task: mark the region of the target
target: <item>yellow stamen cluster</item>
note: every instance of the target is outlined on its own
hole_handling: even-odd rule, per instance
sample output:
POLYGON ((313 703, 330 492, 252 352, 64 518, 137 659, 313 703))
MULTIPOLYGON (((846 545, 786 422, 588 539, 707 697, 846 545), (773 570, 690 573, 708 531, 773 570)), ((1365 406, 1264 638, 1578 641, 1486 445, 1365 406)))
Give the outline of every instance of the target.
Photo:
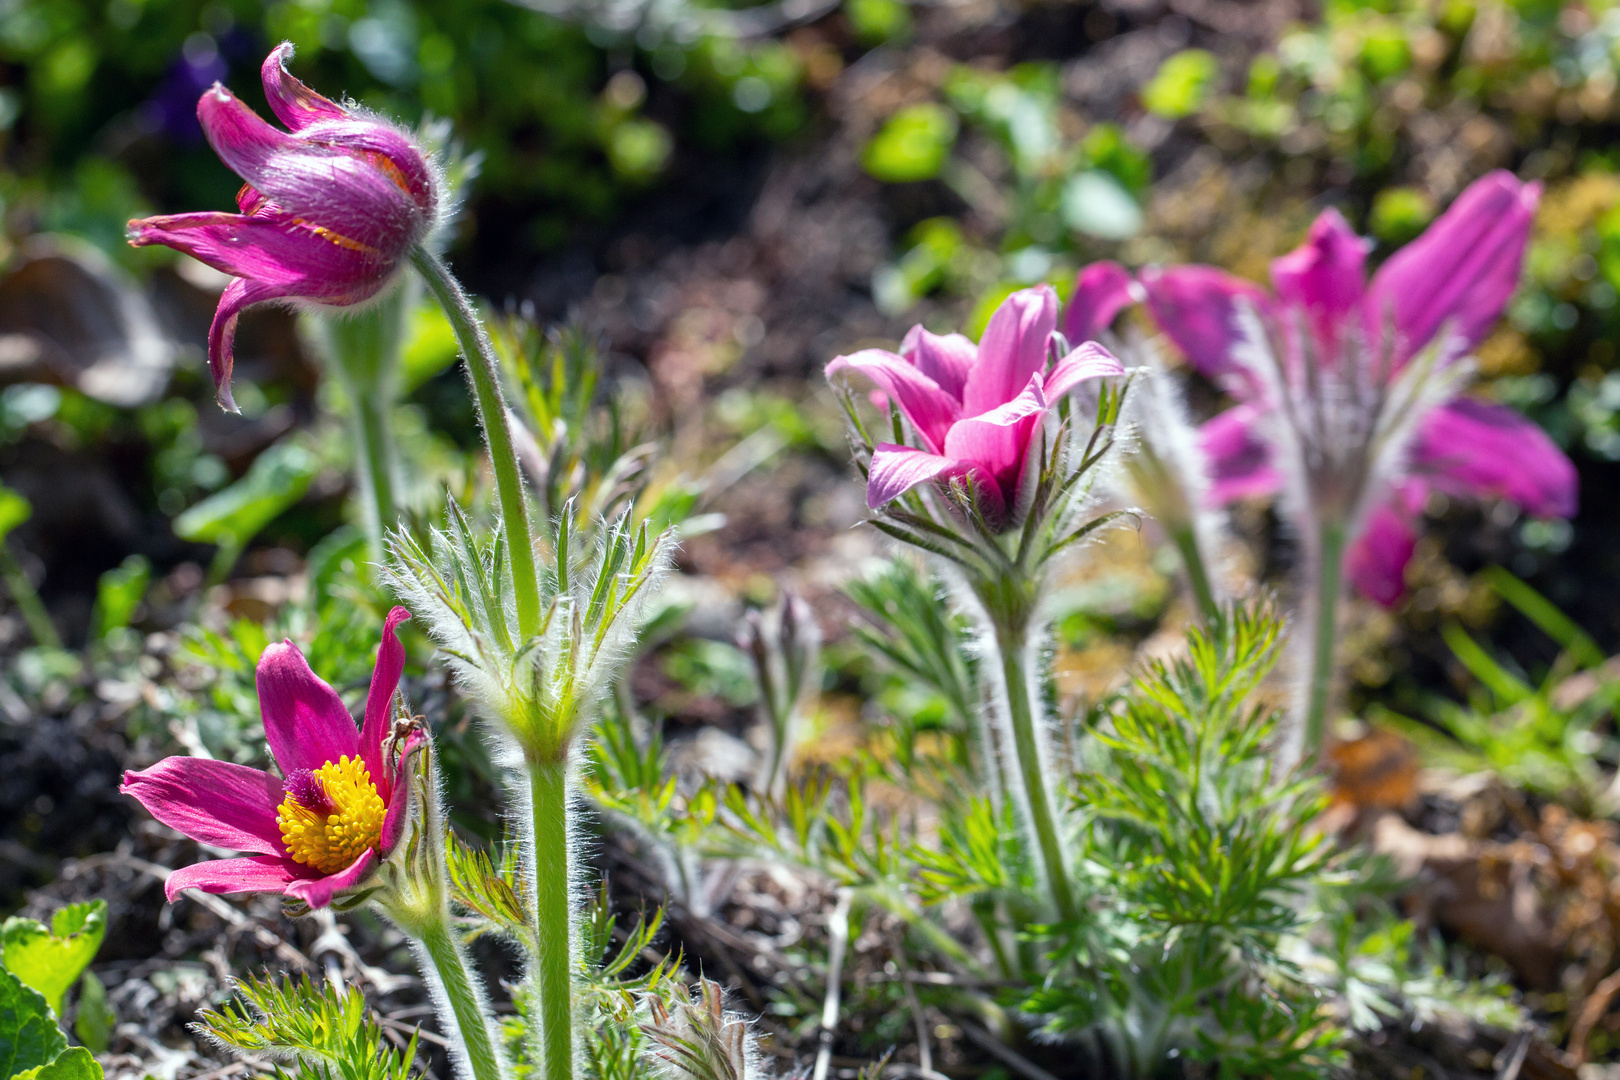
POLYGON ((324 792, 332 812, 324 815, 317 809, 306 807, 289 793, 278 808, 278 825, 290 857, 325 874, 335 873, 345 868, 380 840, 386 808, 361 759, 345 756, 336 762, 330 762, 314 772, 314 778, 324 792))

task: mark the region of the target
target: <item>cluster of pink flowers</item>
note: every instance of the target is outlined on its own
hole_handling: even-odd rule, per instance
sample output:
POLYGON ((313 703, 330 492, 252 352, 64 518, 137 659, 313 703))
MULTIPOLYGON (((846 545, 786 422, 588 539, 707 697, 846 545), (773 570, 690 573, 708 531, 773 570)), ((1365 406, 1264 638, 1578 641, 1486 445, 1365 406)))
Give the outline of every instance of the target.
MULTIPOLYGON (((1281 442, 1298 455, 1335 450, 1281 437, 1280 424, 1302 422, 1299 411, 1337 413, 1318 425, 1327 432, 1356 432, 1386 400, 1386 393, 1413 359, 1431 348, 1436 373, 1459 361, 1490 332, 1515 289, 1540 189, 1496 171, 1473 184, 1421 237, 1392 255, 1368 282, 1364 265, 1369 247, 1333 209, 1319 216, 1302 247, 1272 262, 1272 292, 1210 266, 1188 265, 1131 273, 1113 262, 1082 269, 1062 325, 1067 341, 1087 342, 1047 369, 1057 321, 1057 298, 1045 285, 1013 294, 995 314, 977 347, 959 335, 937 336, 918 326, 907 335, 899 356, 874 349, 835 359, 826 370, 864 373, 901 409, 919 445, 879 444, 872 457, 867 499, 874 510, 920 484, 966 474, 976 477, 992 512, 1007 515, 1014 505, 1033 429, 1052 404, 1084 379, 1120 373, 1120 363, 1092 340, 1126 308, 1139 303, 1197 371, 1213 380, 1237 402, 1200 430, 1213 499, 1221 504, 1280 491, 1289 468, 1308 469, 1310 464, 1279 460, 1281 442), (1245 312, 1264 330, 1264 341, 1248 340, 1245 312)), ((1457 383, 1420 417, 1393 475, 1364 477, 1372 487, 1352 516, 1356 534, 1346 558, 1346 570, 1363 595, 1390 605, 1401 596, 1421 513, 1430 493, 1509 499, 1534 516, 1573 516, 1578 484, 1573 465, 1540 428, 1510 408, 1462 395, 1457 383)))

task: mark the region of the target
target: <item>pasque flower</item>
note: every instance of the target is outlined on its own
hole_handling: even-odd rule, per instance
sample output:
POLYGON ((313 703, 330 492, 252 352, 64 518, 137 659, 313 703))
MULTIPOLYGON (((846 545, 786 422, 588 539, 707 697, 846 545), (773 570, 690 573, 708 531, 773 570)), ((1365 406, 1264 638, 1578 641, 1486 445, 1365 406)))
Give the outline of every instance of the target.
POLYGON ((207 861, 177 870, 166 881, 170 901, 187 887, 211 893, 275 892, 319 909, 336 895, 361 885, 396 846, 409 817, 410 790, 406 769, 424 737, 416 730, 401 738, 392 738, 392 704, 403 669, 404 653, 395 628, 410 615, 398 606, 387 617, 360 729, 332 687, 313 673, 302 654, 288 641, 267 647, 256 670, 263 723, 271 754, 283 775, 222 761, 179 756, 164 759, 148 770, 126 772, 121 790, 137 799, 159 821, 202 843, 252 854, 245 857, 207 861))
POLYGON ((341 308, 363 302, 379 294, 438 220, 440 183, 432 165, 411 137, 392 124, 351 104, 337 104, 309 89, 285 70, 294 47, 286 42, 270 53, 261 71, 268 104, 290 133, 268 124, 221 84, 204 92, 196 108, 204 133, 223 162, 246 181, 237 198, 240 213, 200 212, 146 218, 129 222, 129 241, 136 246, 159 244, 178 249, 235 278, 223 292, 209 333, 208 358, 221 406, 235 411, 230 389, 233 341, 238 314, 250 305, 273 300, 302 300, 341 308))
MULTIPOLYGON (((1455 364, 1490 331, 1515 289, 1540 189, 1499 170, 1473 183, 1423 235, 1391 256, 1367 282, 1363 271, 1368 247, 1332 209, 1318 217, 1302 247, 1272 262, 1272 292, 1207 266, 1145 270, 1138 278, 1149 313, 1195 367, 1239 400, 1200 431, 1216 502, 1277 492, 1293 475, 1304 512, 1342 520, 1354 530, 1344 568, 1362 593, 1386 606, 1398 600, 1416 540, 1416 522, 1429 492, 1510 499, 1535 516, 1571 516, 1576 509, 1577 481, 1573 466, 1540 428, 1509 408, 1466 397, 1455 364)), ((1069 325, 1107 321, 1128 298, 1129 281, 1118 268, 1102 264, 1084 271, 1069 325)))
POLYGON ((829 378, 847 370, 865 375, 899 407, 920 446, 880 443, 873 448, 867 487, 868 505, 875 510, 921 484, 961 477, 972 480, 987 519, 1005 527, 1016 522, 1019 494, 1031 477, 1032 447, 1042 428, 1042 420, 1060 400, 1083 381, 1123 373, 1122 364, 1098 344, 1088 342, 1050 363, 1059 306, 1054 290, 1044 285, 1015 292, 997 308, 976 346, 961 334, 936 335, 917 325, 907 335, 898 354, 873 348, 833 359, 825 371, 829 378))

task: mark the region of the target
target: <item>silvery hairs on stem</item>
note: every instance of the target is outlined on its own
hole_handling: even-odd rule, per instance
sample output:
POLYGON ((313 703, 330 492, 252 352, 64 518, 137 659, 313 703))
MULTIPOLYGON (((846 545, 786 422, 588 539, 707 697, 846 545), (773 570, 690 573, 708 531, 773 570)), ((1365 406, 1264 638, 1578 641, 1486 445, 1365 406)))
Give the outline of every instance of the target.
POLYGON ((504 536, 476 531, 462 509, 451 499, 444 528, 430 530, 427 548, 403 528, 390 534, 387 581, 426 624, 464 690, 477 702, 501 742, 530 760, 561 763, 630 654, 649 599, 656 594, 669 565, 674 543, 672 529, 653 536, 647 523, 634 524, 628 510, 593 531, 593 539, 580 550, 581 529, 571 500, 560 510, 550 537, 554 559, 541 573, 542 624, 538 635, 525 641, 519 633, 504 536))

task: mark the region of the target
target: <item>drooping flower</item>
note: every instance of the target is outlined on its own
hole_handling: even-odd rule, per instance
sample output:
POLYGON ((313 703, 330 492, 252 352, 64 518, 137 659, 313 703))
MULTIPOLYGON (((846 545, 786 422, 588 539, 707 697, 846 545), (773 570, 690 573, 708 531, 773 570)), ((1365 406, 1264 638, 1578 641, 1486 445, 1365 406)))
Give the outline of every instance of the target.
POLYGON ((1019 494, 1029 478, 1030 450, 1050 409, 1085 380, 1124 373, 1122 365, 1103 347, 1088 341, 1049 365, 1058 313, 1057 296, 1045 285, 1014 292, 997 308, 977 346, 960 334, 936 335, 917 325, 907 335, 898 354, 873 348, 833 359, 825 371, 829 379, 844 370, 865 375, 897 405, 920 445, 880 443, 873 448, 867 490, 868 506, 875 510, 921 484, 961 477, 973 480, 987 519, 1004 527, 1016 523, 1019 494))
POLYGON ((126 772, 121 791, 136 798, 159 821, 200 842, 251 855, 199 863, 173 871, 165 885, 169 901, 189 887, 212 893, 276 892, 316 908, 325 906, 338 894, 361 886, 398 843, 409 816, 408 762, 425 738, 418 729, 393 739, 391 709, 405 661, 395 628, 410 615, 398 606, 387 617, 360 729, 334 690, 314 673, 292 642, 272 644, 258 661, 257 685, 268 748, 282 775, 228 762, 181 756, 168 757, 147 770, 126 772))
MULTIPOLYGON (((1363 273, 1368 246, 1332 209, 1318 217, 1302 247, 1272 262, 1272 292, 1207 266, 1145 270, 1139 277, 1147 310, 1194 366, 1239 400, 1200 431, 1214 499, 1222 502, 1289 489, 1315 519, 1337 517, 1356 530, 1344 566, 1361 593, 1387 606, 1400 598, 1422 508, 1430 492, 1512 500, 1533 516, 1573 516, 1578 482, 1573 465, 1540 428, 1509 408, 1465 397, 1456 363, 1487 335, 1516 287, 1540 189, 1499 170, 1473 183, 1423 235, 1387 260, 1368 283, 1363 273)), ((1108 304, 1126 287, 1088 267, 1108 304)))
POLYGON ((268 124, 220 83, 203 93, 196 110, 205 134, 222 161, 246 181, 237 198, 240 213, 195 212, 130 221, 129 240, 134 246, 165 245, 186 253, 235 278, 223 291, 209 334, 208 359, 221 406, 235 411, 230 386, 235 328, 241 310, 271 300, 302 300, 340 308, 363 302, 380 293, 438 221, 441 183, 427 157, 406 132, 354 105, 335 103, 311 90, 285 70, 294 48, 285 42, 270 53, 262 67, 262 81, 271 108, 291 133, 268 124))

